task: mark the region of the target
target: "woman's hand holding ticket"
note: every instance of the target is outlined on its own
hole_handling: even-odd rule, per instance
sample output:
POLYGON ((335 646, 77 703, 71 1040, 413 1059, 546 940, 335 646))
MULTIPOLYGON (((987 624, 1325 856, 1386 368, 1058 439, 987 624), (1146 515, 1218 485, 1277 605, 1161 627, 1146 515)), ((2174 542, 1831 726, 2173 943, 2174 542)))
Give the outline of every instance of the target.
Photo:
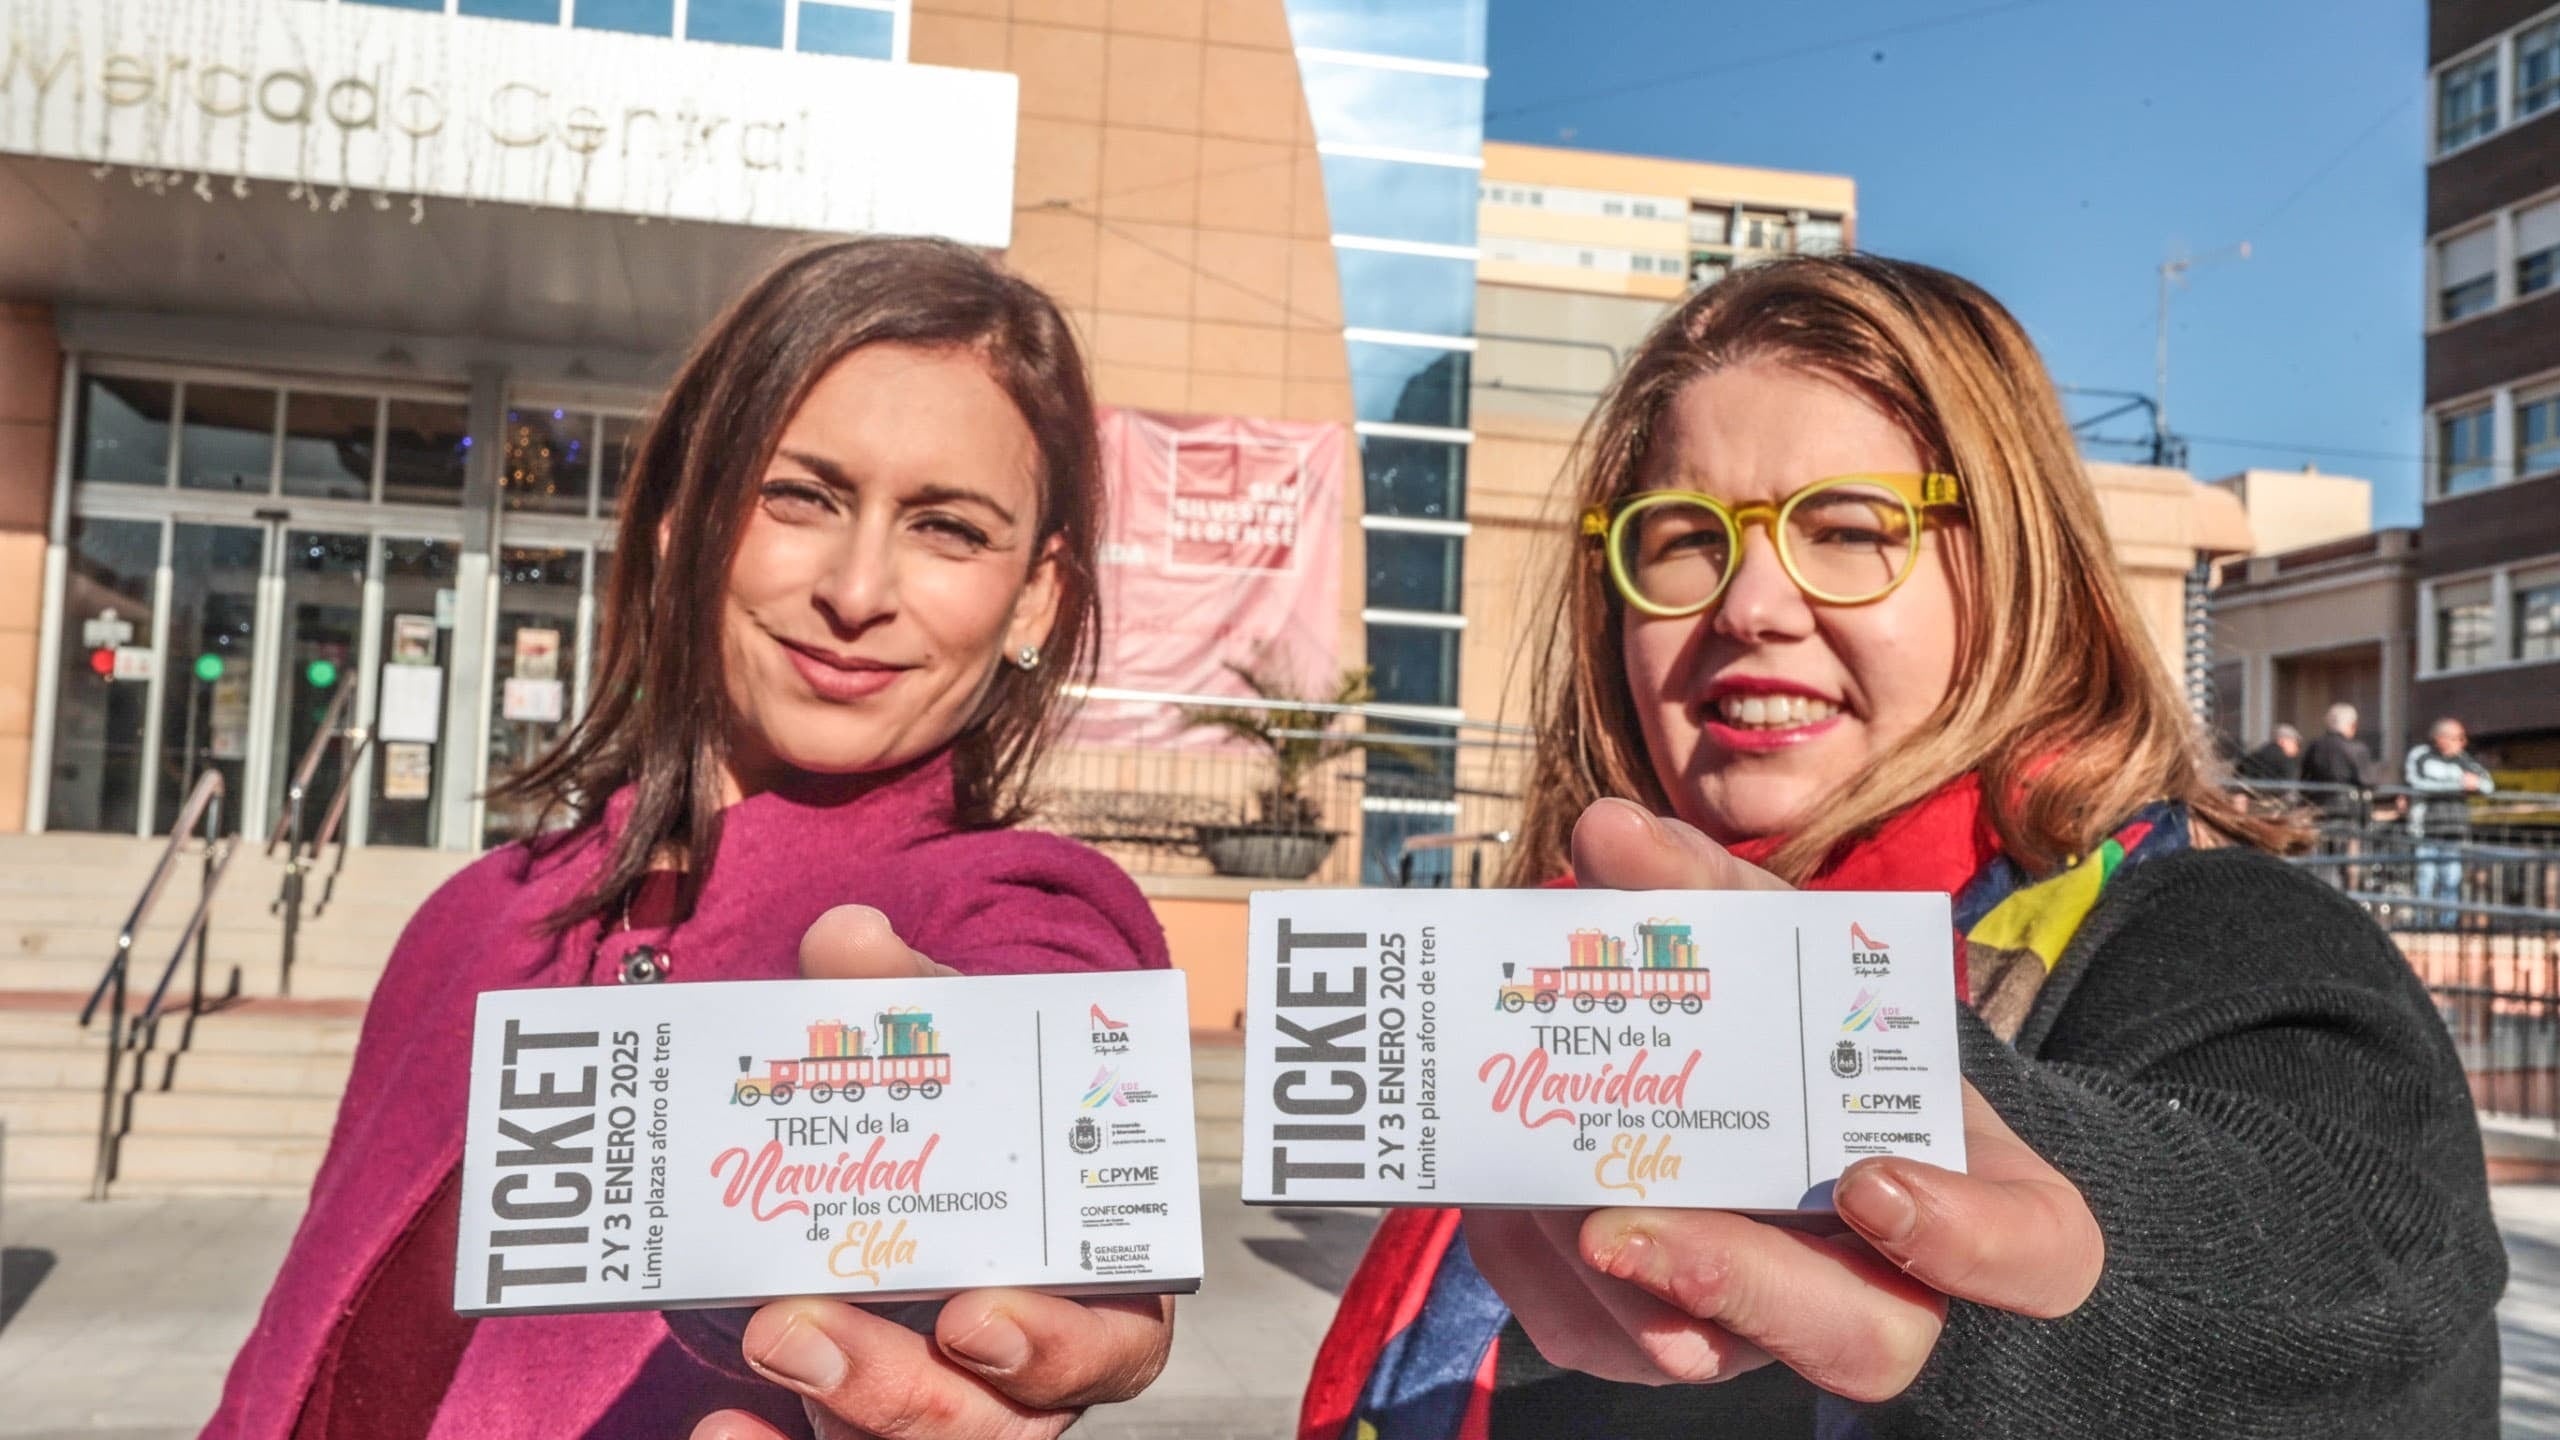
MULTIPOLYGON (((850 1304, 815 1297, 775 1302, 759 1310, 745 1332, 743 1355, 758 1372, 799 1393, 821 1440, 1051 1440, 1092 1405, 1127 1400, 1144 1390, 1163 1368, 1172 1343, 1173 1301, 1151 1296, 1074 1300, 1014 1288, 965 1291, 946 1302, 930 1337, 850 1304)), ((956 973, 909 948, 871 907, 843 906, 821 915, 801 944, 803 978, 849 979, 945 975, 956 973)), ((743 1412, 725 1411, 706 1418, 693 1432, 694 1440, 783 1440, 778 1431, 743 1412)))
MULTIPOLYGON (((1590 1212, 1469 1210, 1470 1252, 1547 1360, 1604 1378, 1641 1383, 1710 1383, 1778 1360, 1834 1394, 1871 1402, 1897 1394, 1918 1374, 1938 1340, 1950 1297, 2041 1318, 2068 1314, 2093 1291, 2105 1259, 2103 1235, 2075 1187, 2023 1143, 1968 1083, 1964 1092, 1968 1174, 1900 1157, 1866 1158, 1843 1173, 1834 1202, 1852 1233, 1822 1238, 1722 1211, 1616 1208, 1590 1212)), ((1584 813, 1573 838, 1574 873, 1582 885, 1615 889, 1786 889, 1783 881, 1737 858, 1695 829, 1620 801, 1603 801, 1584 813)))

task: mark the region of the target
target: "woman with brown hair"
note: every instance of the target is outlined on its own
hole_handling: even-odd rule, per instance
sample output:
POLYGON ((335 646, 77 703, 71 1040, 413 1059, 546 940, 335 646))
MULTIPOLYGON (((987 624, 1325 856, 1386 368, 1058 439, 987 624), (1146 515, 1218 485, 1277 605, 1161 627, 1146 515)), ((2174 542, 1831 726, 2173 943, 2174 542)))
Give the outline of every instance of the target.
POLYGON ((1011 829, 1069 683, 1090 669, 1096 634, 1099 440, 1079 349, 1048 297, 963 246, 871 238, 805 249, 756 281, 699 342, 660 404, 627 476, 596 703, 557 750, 508 788, 547 809, 549 830, 485 856, 432 895, 402 935, 369 1007, 348 1091, 304 1221, 206 1434, 271 1440, 680 1435, 695 1427, 741 1437, 937 1424, 1055 1435, 1086 1404, 1136 1393, 1161 1365, 1171 1335, 1169 1300, 1075 1302, 1021 1291, 977 1291, 950 1300, 926 1334, 832 1301, 771 1305, 741 1330, 702 1312, 457 1319, 453 1310, 458 1174, 475 997, 484 989, 843 975, 1163 967, 1164 937, 1135 886, 1103 857, 1063 839, 1011 829))
POLYGON ((2505 1273, 2465 1079, 2432 1005, 2389 940, 2353 904, 2269 855, 2293 839, 2228 796, 2117 577, 2099 506, 2041 362, 2015 320, 1976 287, 1931 268, 1868 257, 1778 261, 1698 293, 1649 335, 1595 417, 1582 454, 1576 537, 1539 686, 1539 748, 1512 882, 1655 888, 1931 889, 1952 897, 1969 1171, 1896 1157, 1858 1161, 1833 1191, 1843 1235, 1707 1211, 1399 1211, 1377 1233, 1319 1358, 1302 1419, 1303 1440, 1477 1440, 1481 1437, 2494 1436, 2498 1420, 2495 1304, 2505 1273))

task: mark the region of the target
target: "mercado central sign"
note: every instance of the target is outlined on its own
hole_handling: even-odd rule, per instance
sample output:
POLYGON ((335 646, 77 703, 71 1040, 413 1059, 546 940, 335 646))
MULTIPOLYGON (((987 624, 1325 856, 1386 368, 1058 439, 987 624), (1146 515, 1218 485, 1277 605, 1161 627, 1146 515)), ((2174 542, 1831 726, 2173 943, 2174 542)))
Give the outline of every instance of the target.
POLYGON ((927 233, 994 248, 1009 242, 1018 82, 1010 74, 925 67, 309 0, 0 0, 0 151, 117 167, 212 200, 269 181, 318 207, 408 205, 450 199, 818 231, 927 233))

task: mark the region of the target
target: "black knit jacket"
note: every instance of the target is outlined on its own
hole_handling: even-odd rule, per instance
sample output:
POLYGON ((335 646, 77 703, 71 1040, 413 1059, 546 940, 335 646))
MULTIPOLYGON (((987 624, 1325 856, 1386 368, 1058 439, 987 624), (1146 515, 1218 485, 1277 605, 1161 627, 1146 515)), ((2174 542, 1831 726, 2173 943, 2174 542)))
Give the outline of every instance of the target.
MULTIPOLYGON (((2020 1136, 2077 1184, 2105 1233, 2108 1254, 2098 1289, 2072 1316, 2038 1321, 1959 1302, 1920 1379, 1896 1401, 1859 1412, 1875 1440, 2308 1437, 2496 1437, 2500 1367, 2494 1308, 2507 1274, 2467 1085, 2443 1024, 2397 948, 2355 905, 2300 871, 2256 852, 2221 848, 2154 859, 2121 874, 2080 929, 2010 1047, 1964 1012, 1963 1071, 2020 1136)), ((1540 1360, 1515 1322, 1503 1334, 1493 1414, 1493 1435, 1805 1440, 1813 1434, 1815 1397, 1807 1383, 1775 1365, 1723 1385, 1650 1389, 1557 1372, 1540 1360)))

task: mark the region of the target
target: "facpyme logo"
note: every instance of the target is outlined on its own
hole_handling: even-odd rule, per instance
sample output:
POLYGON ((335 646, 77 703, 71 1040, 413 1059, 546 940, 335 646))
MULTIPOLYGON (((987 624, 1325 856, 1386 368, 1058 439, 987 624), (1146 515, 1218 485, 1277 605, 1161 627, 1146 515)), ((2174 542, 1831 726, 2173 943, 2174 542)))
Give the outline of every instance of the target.
POLYGON ((1917 1094, 1863 1093, 1842 1095, 1841 1104, 1844 1111, 1868 1114, 1894 1114, 1907 1115, 1920 1113, 1921 1099, 1917 1094))
POLYGON ((1152 1165, 1082 1169, 1078 1172, 1080 1183, 1087 1188, 1129 1188, 1150 1187, 1159 1182, 1160 1167, 1152 1165))

